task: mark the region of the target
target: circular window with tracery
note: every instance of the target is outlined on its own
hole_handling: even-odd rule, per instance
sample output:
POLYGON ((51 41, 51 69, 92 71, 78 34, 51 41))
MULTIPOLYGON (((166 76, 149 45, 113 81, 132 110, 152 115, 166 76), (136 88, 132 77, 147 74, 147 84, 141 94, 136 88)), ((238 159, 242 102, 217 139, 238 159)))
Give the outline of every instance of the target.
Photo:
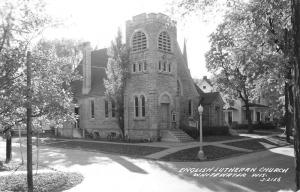
POLYGON ((164 31, 160 33, 158 40, 158 49, 166 52, 171 52, 171 42, 169 34, 165 31, 164 31))

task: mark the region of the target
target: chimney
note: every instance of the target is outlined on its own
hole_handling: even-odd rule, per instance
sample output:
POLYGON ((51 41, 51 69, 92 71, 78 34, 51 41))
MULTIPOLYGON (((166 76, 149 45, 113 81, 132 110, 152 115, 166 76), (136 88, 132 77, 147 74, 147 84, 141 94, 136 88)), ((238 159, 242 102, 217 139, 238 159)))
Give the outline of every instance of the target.
POLYGON ((83 45, 83 66, 83 81, 82 94, 88 94, 90 92, 91 88, 91 53, 92 49, 90 43, 91 42, 85 42, 83 45))

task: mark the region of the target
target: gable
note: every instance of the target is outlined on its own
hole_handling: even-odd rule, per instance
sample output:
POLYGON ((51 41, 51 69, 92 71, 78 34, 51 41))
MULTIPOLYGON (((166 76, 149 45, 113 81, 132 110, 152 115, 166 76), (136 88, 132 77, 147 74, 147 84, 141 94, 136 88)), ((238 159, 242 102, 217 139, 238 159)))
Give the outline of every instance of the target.
MULTIPOLYGON (((104 96, 105 94, 105 88, 103 79, 107 78, 106 77, 106 73, 105 70, 107 63, 108 60, 107 49, 105 48, 103 49, 96 50, 91 52, 91 89, 88 95, 93 96, 91 95, 100 96, 104 96)), ((72 91, 74 95, 75 98, 82 97, 82 92, 83 80, 77 80, 71 83, 71 85, 72 91)), ((83 75, 83 65, 81 61, 76 70, 80 73, 78 74, 83 75)))

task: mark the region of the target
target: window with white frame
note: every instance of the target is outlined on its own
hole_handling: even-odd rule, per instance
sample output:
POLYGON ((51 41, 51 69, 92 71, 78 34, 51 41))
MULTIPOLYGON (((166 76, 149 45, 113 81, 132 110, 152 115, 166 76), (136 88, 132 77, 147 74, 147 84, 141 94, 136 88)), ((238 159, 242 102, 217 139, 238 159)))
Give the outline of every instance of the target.
POLYGON ((134 33, 132 40, 132 51, 135 52, 142 51, 146 49, 147 49, 147 39, 145 33, 142 32, 142 31, 138 31, 134 33))
POLYGON ((171 52, 171 42, 169 34, 165 31, 164 31, 159 34, 158 43, 158 49, 162 51, 169 52, 171 52))

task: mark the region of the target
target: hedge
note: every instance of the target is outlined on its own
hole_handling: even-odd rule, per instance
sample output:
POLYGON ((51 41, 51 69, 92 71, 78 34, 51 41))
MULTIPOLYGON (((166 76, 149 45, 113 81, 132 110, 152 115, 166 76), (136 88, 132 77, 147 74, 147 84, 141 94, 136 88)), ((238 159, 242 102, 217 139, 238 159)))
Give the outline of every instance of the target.
MULTIPOLYGON (((226 126, 218 126, 208 127, 204 126, 202 132, 203 130, 203 136, 220 136, 229 135, 229 128, 226 126)), ((195 139, 199 137, 199 129, 192 127, 186 127, 184 130, 185 132, 193 138, 195 139)))

